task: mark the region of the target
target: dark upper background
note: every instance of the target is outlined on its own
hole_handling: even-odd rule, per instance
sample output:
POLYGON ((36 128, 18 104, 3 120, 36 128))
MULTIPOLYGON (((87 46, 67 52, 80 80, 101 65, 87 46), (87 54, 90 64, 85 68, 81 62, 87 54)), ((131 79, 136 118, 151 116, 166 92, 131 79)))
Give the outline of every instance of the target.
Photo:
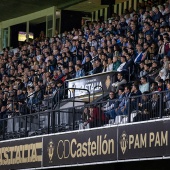
POLYGON ((101 0, 47 0, 49 1, 45 0, 0 0, 0 22, 3 21, 24 15, 38 11, 54 6, 58 7, 57 8, 57 9, 61 9, 75 11, 91 12, 102 8, 106 7, 108 6, 101 6, 101 0))

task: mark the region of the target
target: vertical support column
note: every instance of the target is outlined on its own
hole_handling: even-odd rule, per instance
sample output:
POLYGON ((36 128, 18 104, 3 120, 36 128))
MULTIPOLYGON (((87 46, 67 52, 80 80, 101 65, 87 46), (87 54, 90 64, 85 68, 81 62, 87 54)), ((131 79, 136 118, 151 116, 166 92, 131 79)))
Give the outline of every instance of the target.
POLYGON ((114 5, 114 13, 118 14, 117 13, 117 5, 118 4, 114 5))
POLYGON ((103 9, 105 10, 104 15, 104 20, 106 21, 107 20, 107 16, 108 10, 107 8, 103 9))
POLYGON ((123 8, 124 12, 126 8, 127 10, 127 1, 125 1, 124 4, 124 10, 123 8))
POLYGON ((137 8, 137 0, 134 0, 133 2, 134 6, 134 10, 138 9, 137 8))
POLYGON ((103 14, 103 9, 100 9, 100 18, 103 14))
POLYGON ((95 20, 98 21, 98 11, 95 11, 95 20))
POLYGON ((48 33, 48 16, 46 16, 46 32, 45 34, 47 37, 48 33))
POLYGON ((60 9, 60 13, 59 26, 59 31, 58 29, 60 35, 61 33, 61 15, 62 13, 60 9))
POLYGON ((133 7, 132 6, 132 0, 129 0, 129 8, 133 7))
POLYGON ((123 14, 122 13, 122 3, 119 3, 119 15, 123 14))
POLYGON ((0 50, 1 52, 3 48, 2 46, 2 42, 3 38, 2 40, 3 35, 2 37, 2 30, 4 29, 0 28, 0 50))
POLYGON ((10 47, 10 33, 11 29, 9 25, 8 30, 8 47, 10 47))
POLYGON ((94 19, 94 12, 91 12, 91 20, 93 23, 94 19))
POLYGON ((52 36, 56 35, 55 34, 56 28, 56 7, 54 5, 53 10, 53 17, 52 30, 52 36))
POLYGON ((29 21, 27 21, 26 24, 26 42, 30 41, 29 40, 29 21))

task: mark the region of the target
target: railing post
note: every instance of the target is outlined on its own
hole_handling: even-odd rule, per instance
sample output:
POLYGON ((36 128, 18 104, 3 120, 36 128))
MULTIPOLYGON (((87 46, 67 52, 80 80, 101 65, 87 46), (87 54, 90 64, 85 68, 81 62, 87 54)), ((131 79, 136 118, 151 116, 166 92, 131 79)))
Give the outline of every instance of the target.
POLYGON ((50 112, 48 110, 48 125, 47 132, 49 135, 50 131, 50 112))
POLYGON ((52 133, 55 133, 55 111, 52 111, 51 119, 52 121, 52 133))
MULTIPOLYGON (((75 106, 74 108, 75 104, 73 100, 73 130, 75 130, 75 106)), ((75 100, 75 91, 74 89, 73 97, 75 100)))
POLYGON ((159 106, 160 104, 159 111, 159 117, 162 118, 162 114, 164 114, 164 110, 163 103, 164 105, 163 100, 163 93, 159 93, 160 95, 159 106))
MULTIPOLYGON (((3 120, 3 140, 5 140, 5 120, 3 120)), ((7 121, 8 121, 8 120, 7 119, 7 121)))
POLYGON ((27 114, 25 117, 25 137, 28 136, 27 131, 27 114))
POLYGON ((129 97, 128 100, 128 124, 130 122, 131 110, 131 97, 129 97))
POLYGON ((100 127, 101 127, 101 121, 103 125, 102 119, 101 106, 101 102, 99 105, 99 122, 95 122, 100 124, 97 125, 100 127))

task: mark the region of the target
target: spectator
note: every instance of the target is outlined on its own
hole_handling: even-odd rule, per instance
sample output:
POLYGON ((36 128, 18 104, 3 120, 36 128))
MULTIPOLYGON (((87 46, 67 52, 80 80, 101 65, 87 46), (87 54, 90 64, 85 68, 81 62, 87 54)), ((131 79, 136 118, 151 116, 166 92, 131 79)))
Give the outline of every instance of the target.
POLYGON ((100 59, 97 59, 95 62, 95 66, 96 66, 94 70, 93 68, 92 74, 94 74, 101 73, 103 69, 102 66, 100 59))
POLYGON ((119 72, 123 71, 123 69, 126 63, 126 57, 125 56, 121 56, 121 60, 120 58, 121 63, 117 69, 118 73, 119 72))
POLYGON ((106 115, 107 118, 111 119, 115 119, 115 109, 114 111, 115 107, 114 109, 115 105, 115 100, 114 100, 116 97, 114 92, 112 91, 110 91, 109 94, 109 98, 106 104, 106 105, 103 106, 102 109, 103 110, 105 115, 106 115))
POLYGON ((139 110, 137 113, 137 115, 133 118, 133 122, 142 121, 149 120, 150 118, 150 109, 152 105, 151 100, 149 98, 149 93, 150 92, 146 91, 144 93, 143 91, 142 98, 142 99, 138 106, 139 110))
POLYGON ((83 70, 81 65, 80 64, 76 64, 75 67, 75 69, 76 73, 75 78, 79 78, 80 77, 85 76, 85 74, 84 70, 83 70))
POLYGON ((128 81, 124 78, 122 73, 120 71, 117 75, 117 77, 118 81, 114 82, 112 85, 114 90, 112 91, 115 91, 117 93, 119 91, 120 87, 122 87, 123 84, 124 86, 127 82, 128 81))
POLYGON ((140 86, 139 84, 139 89, 141 92, 142 93, 146 91, 149 91, 149 82, 148 84, 147 79, 144 75, 143 78, 142 76, 140 80, 141 82, 140 86))
POLYGON ((129 98, 131 93, 131 89, 130 86, 126 85, 124 89, 124 95, 122 101, 120 103, 116 112, 116 115, 128 115, 128 111, 129 105, 128 107, 129 103, 129 98))
POLYGON ((121 61, 119 61, 117 56, 114 56, 113 59, 113 71, 117 71, 117 70, 121 63, 119 62, 121 61))

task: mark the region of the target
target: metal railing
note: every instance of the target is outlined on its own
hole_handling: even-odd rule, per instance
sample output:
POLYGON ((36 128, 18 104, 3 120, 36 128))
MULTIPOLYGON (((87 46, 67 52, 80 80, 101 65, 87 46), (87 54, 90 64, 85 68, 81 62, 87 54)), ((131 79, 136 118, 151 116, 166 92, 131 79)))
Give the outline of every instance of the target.
POLYGON ((147 94, 143 94, 139 96, 133 96, 125 98, 119 99, 109 100, 93 103, 89 103, 85 104, 83 103, 77 107, 73 102, 73 105, 69 107, 62 109, 53 109, 35 113, 24 115, 11 115, 10 117, 0 120, 0 132, 1 140, 4 140, 13 138, 26 137, 35 135, 39 135, 53 133, 76 130, 81 129, 91 128, 103 126, 107 126, 111 124, 123 124, 135 122, 148 121, 154 119, 159 119, 170 116, 170 91, 165 91, 161 92, 155 92, 147 94), (110 104, 114 104, 112 108, 110 106, 112 105, 107 105, 110 101, 110 104), (125 102, 126 104, 122 106, 122 102, 125 102))

